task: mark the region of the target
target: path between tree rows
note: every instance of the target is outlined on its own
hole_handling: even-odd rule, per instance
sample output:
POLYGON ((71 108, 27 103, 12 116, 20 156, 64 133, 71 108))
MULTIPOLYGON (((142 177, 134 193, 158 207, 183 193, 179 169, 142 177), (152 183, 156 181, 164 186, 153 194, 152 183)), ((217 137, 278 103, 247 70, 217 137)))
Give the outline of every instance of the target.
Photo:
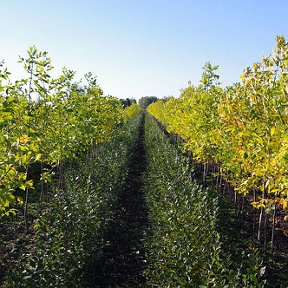
POLYGON ((144 145, 144 119, 139 130, 139 137, 132 153, 128 167, 128 173, 123 190, 119 195, 115 208, 114 215, 108 224, 103 236, 105 245, 102 250, 100 257, 90 266, 86 272, 87 287, 137 287, 144 285, 145 279, 143 275, 146 261, 145 260, 144 237, 148 229, 148 213, 144 198, 143 189, 143 184, 146 167, 146 159, 144 145))

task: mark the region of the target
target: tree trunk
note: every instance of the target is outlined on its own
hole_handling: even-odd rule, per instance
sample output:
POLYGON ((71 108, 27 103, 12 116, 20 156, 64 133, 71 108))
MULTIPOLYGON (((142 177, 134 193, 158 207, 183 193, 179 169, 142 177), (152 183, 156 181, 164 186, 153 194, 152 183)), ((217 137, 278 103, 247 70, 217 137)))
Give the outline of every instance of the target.
MULTIPOLYGON (((24 212, 24 216, 23 214, 25 225, 25 229, 27 233, 28 231, 28 209, 29 193, 29 189, 30 188, 26 187, 25 193, 25 197, 24 212)), ((26 171, 26 175, 28 175, 28 171, 29 167, 27 165, 26 171)))
POLYGON ((273 254, 274 245, 275 229, 276 212, 276 200, 273 201, 275 201, 274 204, 274 208, 272 222, 273 220, 272 224, 272 228, 271 241, 271 251, 273 254))
POLYGON ((260 244, 261 242, 261 236, 262 232, 261 234, 262 225, 263 211, 263 207, 261 207, 259 218, 258 229, 257 239, 259 242, 260 244))

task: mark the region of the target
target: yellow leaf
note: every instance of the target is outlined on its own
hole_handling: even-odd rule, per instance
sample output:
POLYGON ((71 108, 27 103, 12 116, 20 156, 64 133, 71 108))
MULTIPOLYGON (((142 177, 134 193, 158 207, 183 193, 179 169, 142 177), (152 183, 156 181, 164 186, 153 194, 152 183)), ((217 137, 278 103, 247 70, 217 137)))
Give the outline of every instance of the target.
POLYGON ((277 159, 273 158, 271 161, 272 166, 275 166, 273 167, 277 166, 277 159))
POLYGON ((27 143, 30 139, 31 138, 27 135, 22 135, 19 140, 21 144, 23 144, 27 143))
POLYGON ((22 154, 21 161, 21 162, 23 166, 28 165, 31 159, 31 155, 28 153, 23 155, 22 154))
POLYGON ((20 181, 26 180, 27 176, 27 174, 25 173, 20 173, 18 179, 20 181))
POLYGON ((269 192, 271 193, 275 193, 276 194, 281 190, 279 189, 273 189, 269 192))
POLYGON ((23 190, 24 192, 26 188, 26 186, 24 184, 21 184, 19 188, 23 190))
POLYGON ((23 198, 19 196, 16 196, 17 202, 22 205, 24 202, 23 198))
POLYGON ((30 180, 26 181, 25 186, 26 184, 26 187, 32 188, 33 186, 33 180, 30 180))
POLYGON ((258 209, 262 207, 265 208, 266 207, 264 203, 256 202, 252 202, 250 203, 254 208, 258 209))
POLYGON ((36 162, 40 160, 42 155, 41 154, 37 154, 35 158, 35 160, 36 162))
POLYGON ((13 177, 16 176, 17 172, 15 168, 16 167, 10 167, 8 171, 7 170, 7 174, 9 177, 13 177))

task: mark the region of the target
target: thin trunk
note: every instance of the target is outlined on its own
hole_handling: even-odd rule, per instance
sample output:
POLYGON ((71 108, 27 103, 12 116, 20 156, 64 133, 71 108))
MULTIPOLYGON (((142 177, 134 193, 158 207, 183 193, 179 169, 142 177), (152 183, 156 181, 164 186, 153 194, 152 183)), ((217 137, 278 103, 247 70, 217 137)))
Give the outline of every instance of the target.
POLYGON ((212 191, 214 189, 214 185, 215 175, 215 167, 213 164, 211 171, 211 183, 212 191))
MULTIPOLYGON (((24 209, 24 213, 23 217, 24 215, 25 229, 27 233, 28 231, 28 207, 29 193, 29 189, 30 188, 26 187, 25 194, 25 202, 24 209)), ((28 173, 28 167, 27 165, 26 172, 26 176, 28 173)))
POLYGON ((207 165, 203 164, 203 177, 202 181, 203 179, 203 184, 205 184, 205 178, 206 168, 205 170, 206 166, 207 165))
MULTIPOLYGON (((44 197, 44 182, 45 181, 41 180, 41 184, 40 199, 40 207, 42 207, 42 205, 44 197)), ((42 175, 44 171, 43 170, 43 163, 41 160, 41 175, 42 175)))
POLYGON ((216 167, 217 169, 216 174, 217 172, 216 183, 216 187, 217 193, 219 191, 219 187, 220 177, 220 166, 218 163, 216 167))
MULTIPOLYGON (((256 220, 257 216, 257 209, 254 208, 253 213, 253 237, 255 237, 256 233, 256 224, 257 218, 256 220)), ((253 185, 253 201, 256 202, 256 192, 255 185, 253 185)))
MULTIPOLYGON (((219 186, 219 190, 221 193, 222 189, 222 182, 223 178, 222 173, 220 170, 220 166, 219 169, 220 177, 219 186)), ((225 192, 224 190, 223 192, 225 192)))
POLYGON ((274 204, 273 218, 272 221, 273 221, 272 223, 272 227, 271 242, 271 251, 273 254, 274 244, 275 228, 276 212, 276 200, 274 200, 275 201, 274 204))
POLYGON ((28 94, 28 99, 30 105, 32 102, 31 94, 32 92, 32 85, 33 75, 34 63, 32 62, 31 66, 30 77, 29 81, 28 94))
POLYGON ((261 233, 262 225, 263 211, 263 207, 261 207, 259 218, 258 229, 257 239, 259 242, 260 244, 261 240, 261 233))
MULTIPOLYGON (((262 225, 264 210, 262 206, 261 209, 260 213, 259 218, 258 233, 257 238, 260 244, 261 240, 261 236, 262 232, 261 234, 262 225)), ((263 185, 264 187, 263 186, 262 198, 266 197, 265 196, 265 184, 263 185)), ((255 196, 255 201, 256 199, 256 194, 255 196)), ((264 226, 265 228, 265 225, 264 226)))
POLYGON ((264 210, 265 215, 264 220, 264 251, 266 251, 267 243, 267 212, 266 214, 264 210))
POLYGON ((243 194, 242 199, 241 208, 241 212, 243 215, 244 211, 245 197, 243 194))
POLYGON ((237 203, 237 191, 234 190, 234 203, 236 209, 237 203))
POLYGON ((24 213, 25 229, 27 233, 28 231, 28 203, 29 193, 29 189, 27 186, 26 190, 25 199, 24 213))
POLYGON ((241 214, 241 222, 243 225, 244 221, 244 209, 245 197, 243 194, 241 197, 241 205, 239 211, 240 209, 239 213, 241 214))

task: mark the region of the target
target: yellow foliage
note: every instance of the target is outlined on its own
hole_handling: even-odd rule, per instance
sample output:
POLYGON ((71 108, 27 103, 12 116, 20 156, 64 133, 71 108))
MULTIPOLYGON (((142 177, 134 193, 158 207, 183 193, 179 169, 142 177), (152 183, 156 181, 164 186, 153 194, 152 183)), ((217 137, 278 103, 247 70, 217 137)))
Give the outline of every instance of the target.
MULTIPOLYGON (((160 100, 150 105, 147 110, 165 126, 168 132, 172 132, 181 136, 185 141, 185 147, 191 150, 195 160, 204 163, 221 163, 222 176, 234 185, 240 193, 246 194, 255 189, 267 193, 273 197, 287 197, 288 183, 288 138, 287 134, 288 128, 287 118, 288 65, 286 65, 288 52, 288 45, 283 36, 278 36, 276 40, 276 48, 273 55, 263 58, 261 62, 255 63, 252 68, 247 68, 241 76, 243 84, 239 84, 223 89, 215 86, 214 89, 206 90, 200 87, 189 86, 183 90, 178 100, 172 97, 166 100, 160 100)), ((268 199, 254 202, 251 204, 257 208, 275 205, 268 195, 268 199)), ((276 204, 286 208, 286 201, 282 205, 278 200, 276 204)))
POLYGON ((131 105, 124 109, 123 113, 123 117, 125 122, 129 119, 133 118, 134 117, 142 111, 142 109, 140 105, 133 103, 131 105))

